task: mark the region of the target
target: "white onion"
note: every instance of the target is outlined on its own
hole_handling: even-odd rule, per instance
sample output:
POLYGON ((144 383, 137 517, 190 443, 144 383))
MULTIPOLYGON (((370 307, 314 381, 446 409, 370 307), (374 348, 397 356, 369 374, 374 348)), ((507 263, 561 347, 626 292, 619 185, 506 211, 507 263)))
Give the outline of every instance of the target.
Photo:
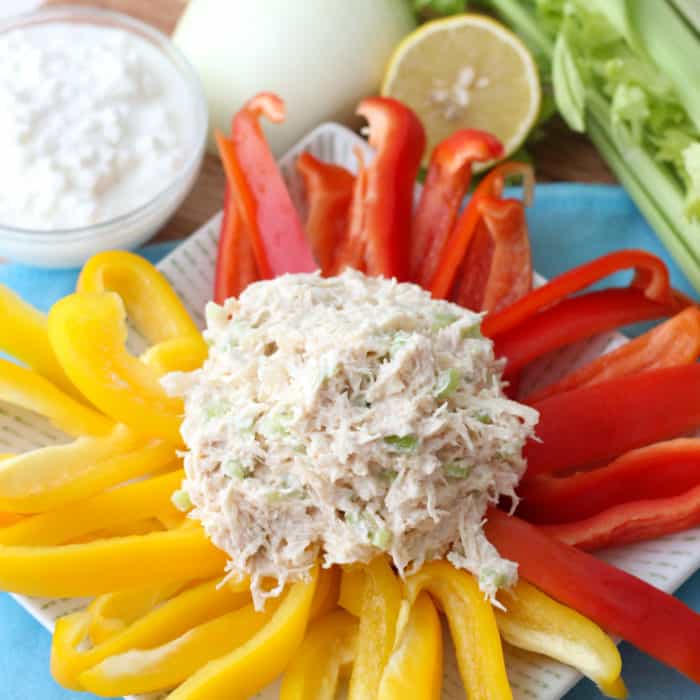
POLYGON ((353 123, 354 108, 363 97, 377 93, 391 51, 402 37, 415 27, 415 21, 407 0, 208 0, 191 0, 175 31, 175 41, 196 68, 203 82, 211 113, 211 127, 229 133, 231 118, 247 99, 262 91, 274 91, 287 102, 287 118, 284 124, 266 128, 273 149, 278 156, 319 123, 329 120, 353 123))

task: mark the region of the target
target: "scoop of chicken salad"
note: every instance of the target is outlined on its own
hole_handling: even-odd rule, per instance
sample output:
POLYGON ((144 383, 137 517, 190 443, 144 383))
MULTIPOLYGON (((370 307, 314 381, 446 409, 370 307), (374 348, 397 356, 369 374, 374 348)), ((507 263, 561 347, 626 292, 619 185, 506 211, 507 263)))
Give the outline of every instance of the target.
POLYGON ((209 304, 206 311, 209 356, 202 368, 192 373, 173 373, 162 380, 170 393, 186 399, 182 432, 186 445, 184 491, 212 542, 228 554, 230 572, 250 576, 255 605, 261 607, 266 597, 277 595, 288 581, 304 578, 319 557, 325 565, 368 562, 380 552, 388 553, 400 574, 414 572, 427 560, 444 557, 477 576, 484 594, 493 597, 499 587, 513 583, 517 565, 501 558, 483 534, 482 522, 487 506, 505 495, 515 499, 514 490, 525 469, 522 448, 537 422, 537 412, 503 396, 502 363, 495 359, 492 343, 480 334, 480 315, 450 303, 433 299, 420 287, 348 271, 337 277, 289 275, 251 285, 238 299, 230 299, 222 306, 209 304), (265 579, 275 579, 276 587, 264 586, 265 579))

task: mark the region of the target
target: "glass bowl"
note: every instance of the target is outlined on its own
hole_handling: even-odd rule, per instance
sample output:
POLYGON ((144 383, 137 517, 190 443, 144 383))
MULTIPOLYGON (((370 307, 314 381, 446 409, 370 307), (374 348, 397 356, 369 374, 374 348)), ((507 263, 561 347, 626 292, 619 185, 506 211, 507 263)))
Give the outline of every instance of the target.
POLYGON ((182 81, 187 97, 187 106, 192 112, 184 121, 189 127, 185 137, 187 145, 187 156, 184 164, 154 197, 117 217, 103 222, 77 228, 53 230, 32 230, 5 225, 0 220, 0 256, 35 266, 62 268, 79 266, 95 253, 109 249, 128 249, 137 247, 154 236, 178 208, 192 187, 199 173, 205 149, 208 123, 208 108, 200 80, 192 66, 166 35, 151 26, 121 13, 93 8, 66 5, 15 16, 0 22, 0 34, 19 28, 56 22, 91 24, 121 29, 146 41, 157 49, 175 69, 182 81))

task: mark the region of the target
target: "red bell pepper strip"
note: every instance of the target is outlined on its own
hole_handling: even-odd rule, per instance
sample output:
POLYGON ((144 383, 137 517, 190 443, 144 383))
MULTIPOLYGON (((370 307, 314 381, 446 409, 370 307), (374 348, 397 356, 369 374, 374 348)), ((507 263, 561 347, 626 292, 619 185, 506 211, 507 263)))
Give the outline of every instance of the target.
POLYGON ((639 290, 614 288, 585 294, 567 299, 552 307, 533 316, 521 325, 502 334, 491 336, 494 341, 496 356, 507 358, 508 362, 504 372, 505 376, 510 376, 541 356, 560 348, 603 332, 613 330, 635 322, 657 319, 673 314, 674 308, 651 301, 639 290))
POLYGON ((362 164, 355 184, 347 246, 342 251, 337 264, 340 268, 347 266, 357 266, 363 247, 367 273, 405 281, 409 278, 409 238, 411 227, 414 185, 425 147, 425 135, 422 125, 414 113, 400 102, 391 98, 374 97, 363 100, 356 111, 369 122, 369 143, 377 150, 374 159, 367 167, 362 164))
POLYGON ((521 500, 517 514, 532 523, 562 523, 581 520, 627 502, 679 496, 700 484, 700 438, 679 438, 636 449, 621 456, 606 466, 565 477, 556 477, 545 475, 524 479, 517 490, 521 500))
MULTIPOLYGON (((446 243, 443 247, 442 253, 435 270, 428 283, 427 287, 435 298, 446 298, 452 289, 460 267, 476 236, 483 216, 482 203, 484 199, 500 199, 506 179, 520 174, 523 178, 526 204, 530 202, 534 183, 532 169, 526 164, 511 162, 497 166, 481 182, 454 226, 446 243)), ((462 274, 467 277, 469 272, 466 268, 462 274)), ((479 259, 479 264, 483 266, 483 261, 479 259)))
POLYGON ((548 472, 562 472, 601 464, 633 449, 682 435, 700 426, 700 364, 658 369, 619 378, 553 396, 531 405, 541 413, 536 432, 541 441, 530 440, 523 453, 528 461, 527 473, 529 477, 548 472))
POLYGON ((456 132, 438 144, 432 152, 428 170, 414 218, 411 237, 411 279, 424 287, 428 285, 435 271, 465 195, 470 187, 473 162, 486 162, 502 157, 504 147, 493 135, 478 130, 464 129, 456 132))
POLYGON ((487 512, 486 535, 502 556, 518 562, 520 575, 545 593, 595 622, 609 632, 620 636, 657 659, 683 673, 696 682, 700 680, 700 616, 677 599, 632 576, 592 556, 547 536, 536 526, 492 508, 487 512))
POLYGON ((549 396, 585 386, 589 386, 606 380, 651 369, 688 364, 697 360, 700 353, 700 308, 691 307, 635 339, 599 357, 587 364, 571 372, 557 382, 527 396, 523 401, 530 402, 539 401, 549 396))
POLYGON ((540 527, 547 535, 570 545, 586 551, 593 551, 607 547, 624 545, 653 539, 686 530, 700 523, 700 485, 684 493, 673 496, 628 502, 612 507, 583 520, 540 527))
POLYGON ((233 118, 232 131, 233 147, 224 162, 226 174, 245 226, 249 232, 260 276, 264 279, 269 279, 285 273, 313 272, 317 267, 303 229, 276 162, 268 146, 259 122, 260 116, 265 116, 273 122, 282 122, 285 114, 284 103, 280 98, 270 93, 261 93, 249 101, 233 118))
POLYGON ((308 206, 308 213, 305 225, 306 234, 324 275, 331 274, 336 246, 339 246, 347 231, 351 203, 355 181, 355 176, 343 167, 321 161, 306 151, 297 159, 296 166, 304 182, 308 206))
POLYGON ((480 203, 482 218, 466 256, 453 296, 453 301, 472 310, 495 312, 514 303, 531 291, 533 276, 530 245, 524 207, 518 199, 498 199, 492 196, 484 196, 480 203))
POLYGON ((338 243, 329 276, 341 274, 346 267, 366 272, 366 256, 367 242, 365 233, 366 225, 366 213, 365 200, 368 183, 368 170, 366 166, 362 149, 355 147, 354 152, 358 162, 358 172, 356 176, 349 212, 349 218, 345 235, 338 243))
MULTIPOLYGON (((237 297, 250 283, 257 281, 259 277, 250 239, 233 199, 228 183, 226 187, 224 209, 218 247, 214 292, 214 301, 221 305, 229 297, 237 297)), ((220 144, 220 149, 229 147, 220 144)))
POLYGON ((571 295, 618 271, 633 268, 636 275, 630 287, 641 290, 649 300, 668 305, 674 301, 674 296, 670 286, 668 270, 661 259, 649 253, 637 250, 624 250, 603 256, 560 275, 532 292, 511 306, 487 317, 482 324, 482 332, 490 338, 514 328, 544 309, 550 307, 571 295))

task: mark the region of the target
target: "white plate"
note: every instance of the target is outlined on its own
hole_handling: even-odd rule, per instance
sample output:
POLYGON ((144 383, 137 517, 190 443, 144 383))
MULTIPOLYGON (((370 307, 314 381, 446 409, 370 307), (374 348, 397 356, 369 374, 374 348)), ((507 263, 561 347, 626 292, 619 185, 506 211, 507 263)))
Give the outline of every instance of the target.
MULTIPOLYGON (((700 565, 700 527, 647 543, 609 550, 599 556, 667 592, 675 591, 700 565)), ((183 243, 160 263, 159 267, 168 278, 200 326, 204 323, 202 309, 211 295, 220 218, 219 214, 183 243)), ((580 679, 580 675, 569 667, 528 653, 506 648, 507 667, 515 698, 519 700, 557 700, 580 679)), ((281 160, 281 166, 294 200, 303 212, 304 207, 301 183, 294 166, 297 155, 306 150, 323 159, 355 169, 354 147, 360 147, 370 152, 365 142, 349 130, 334 124, 326 124, 319 127, 306 137, 281 160)), ((44 420, 13 407, 0 405, 0 452, 18 452, 66 439, 44 420)), ((525 381, 532 387, 556 379, 574 367, 584 363, 625 340, 620 334, 606 334, 543 359, 529 373, 525 381)), ((16 596, 17 601, 50 631, 58 617, 82 607, 85 601, 45 600, 16 596)), ((447 700, 462 700, 464 696, 453 658, 448 652, 443 698, 447 700)), ((261 700, 275 700, 277 691, 271 688, 258 695, 261 700)), ((162 693, 148 698, 163 697, 162 693)))

